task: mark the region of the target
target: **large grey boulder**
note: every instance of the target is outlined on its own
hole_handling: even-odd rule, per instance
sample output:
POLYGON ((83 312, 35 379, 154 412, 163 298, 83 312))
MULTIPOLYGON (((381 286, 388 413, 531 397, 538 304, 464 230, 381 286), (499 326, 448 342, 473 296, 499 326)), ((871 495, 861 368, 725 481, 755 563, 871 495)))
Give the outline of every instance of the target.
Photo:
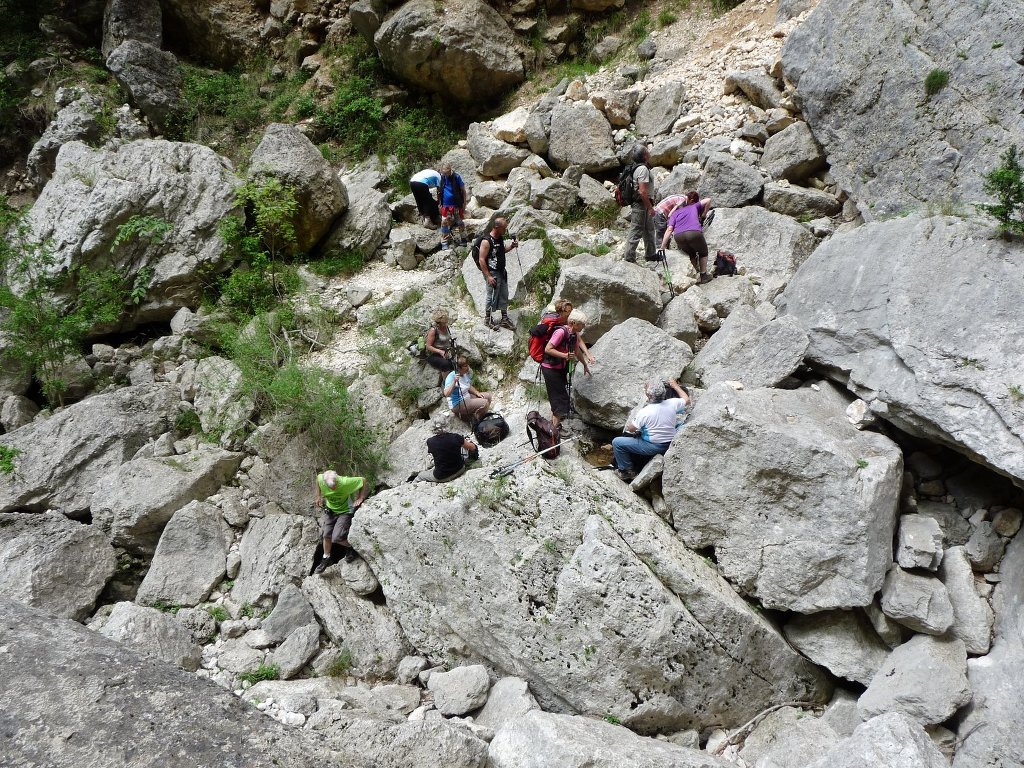
POLYGON ((0 594, 58 617, 82 620, 88 616, 108 580, 113 576, 116 564, 114 551, 104 535, 97 528, 72 521, 55 511, 42 514, 0 514, 0 594))
POLYGON ((866 617, 858 610, 846 611, 827 611, 795 617, 784 625, 783 632, 791 644, 815 663, 825 667, 836 676, 867 685, 889 655, 890 649, 879 637, 866 617))
POLYGON ((354 29, 359 34, 372 45, 374 36, 379 28, 385 16, 386 6, 384 0, 358 0, 349 6, 349 18, 354 29))
POLYGON ((190 502, 204 499, 211 495, 237 471, 243 455, 209 446, 184 454, 158 458, 139 458, 128 461, 100 478, 91 496, 91 506, 94 523, 109 534, 113 543, 135 553, 146 554, 153 552, 165 526, 176 512, 190 502))
POLYGON ((60 509, 67 513, 82 513, 89 509, 95 488, 103 478, 131 459, 145 444, 168 431, 179 398, 171 386, 160 385, 126 387, 107 394, 97 395, 67 407, 45 420, 38 419, 14 432, 0 436, 0 445, 20 451, 16 461, 17 471, 0 484, 0 512, 16 510, 44 511, 48 508, 60 509))
POLYGON ((642 137, 652 137, 662 134, 668 133, 681 113, 686 101, 686 96, 683 83, 678 81, 672 81, 655 89, 649 93, 640 104, 637 110, 634 121, 637 134, 642 137))
MULTIPOLYGON (((189 40, 194 49, 203 53, 204 60, 227 70, 257 53, 264 36, 260 31, 266 29, 266 5, 259 7, 227 0, 162 0, 161 7, 164 14, 165 26, 179 30, 182 38, 189 40)), ((274 10, 286 8, 292 3, 273 2, 274 10)), ((313 7, 302 0, 298 0, 295 4, 307 10, 313 7)))
MULTIPOLYGON (((508 290, 510 302, 521 302, 527 300, 528 294, 527 281, 543 257, 543 244, 541 240, 528 240, 520 242, 517 248, 506 252, 506 270, 508 278, 508 290)), ((482 271, 469 254, 462 260, 461 273, 470 297, 476 310, 482 318, 486 311, 487 287, 482 271)))
POLYGON ((194 606, 206 600, 213 589, 225 576, 225 565, 228 549, 233 539, 231 529, 219 509, 211 504, 194 501, 174 513, 162 533, 150 566, 136 596, 136 602, 142 605, 152 605, 159 602, 189 606, 194 606))
POLYGON ((101 54, 106 57, 125 40, 136 40, 160 48, 162 43, 162 22, 159 0, 108 0, 103 17, 103 37, 101 47, 101 54))
POLYGON ((310 252, 330 230, 337 218, 347 209, 349 202, 347 191, 336 172, 312 142, 295 125, 275 123, 268 125, 260 142, 250 158, 248 178, 257 182, 266 177, 274 177, 294 192, 298 206, 294 221, 296 241, 295 247, 302 252, 310 252))
POLYGON ((800 266, 814 252, 817 242, 808 229, 787 216, 771 212, 755 205, 738 209, 718 209, 713 225, 708 229, 706 236, 711 254, 720 248, 728 250, 736 255, 739 264, 745 267, 748 276, 755 276, 760 283, 760 292, 762 300, 771 300, 784 288, 800 266))
POLYGON ((238 603, 254 603, 265 597, 277 595, 290 584, 300 584, 311 568, 314 550, 320 538, 318 521, 310 517, 288 514, 271 514, 263 518, 252 519, 239 545, 242 562, 231 596, 238 603))
POLYGON ((943 558, 943 533, 935 518, 914 514, 900 516, 896 552, 896 560, 903 569, 922 568, 933 571, 938 568, 943 558))
POLYGON ((919 218, 914 216, 855 229, 827 240, 800 269, 781 300, 780 312, 794 316, 810 334, 809 361, 828 371, 871 407, 872 412, 906 432, 944 443, 1024 485, 1024 411, 1015 405, 1006 385, 1024 368, 1024 337, 1020 308, 1024 283, 1024 246, 990 238, 978 222, 948 217, 919 218))
POLYGON ((493 128, 486 123, 470 123, 467 133, 467 145, 470 153, 480 169, 480 173, 486 177, 494 177, 507 176, 512 169, 518 167, 530 154, 529 150, 514 145, 495 137, 493 128))
POLYGON ((946 551, 939 569, 939 577, 945 587, 951 603, 954 617, 951 633, 962 640, 969 654, 986 654, 990 650, 994 616, 992 608, 987 600, 979 594, 975 584, 975 576, 963 547, 953 547, 946 551))
POLYGON ((5 432, 12 432, 30 423, 40 411, 39 406, 32 400, 22 395, 11 395, 0 401, 0 428, 5 432))
POLYGON ((1024 82, 1020 48, 1011 42, 1024 38, 1024 20, 1013 3, 999 3, 979 15, 973 7, 948 0, 894 14, 885 0, 825 0, 787 39, 782 58, 786 77, 794 83, 807 121, 831 158, 832 174, 859 204, 865 219, 882 218, 928 201, 978 201, 989 197, 982 191, 983 175, 998 164, 999 154, 1011 144, 1024 145, 1024 119, 1017 105, 1024 82), (937 69, 948 73, 949 85, 929 98, 925 90, 926 77, 937 69), (857 34, 850 35, 849 19, 858 19, 857 34))
POLYGON ((801 768, 825 754, 841 737, 825 717, 808 716, 808 712, 792 707, 784 707, 766 715, 750 732, 742 742, 743 746, 738 755, 746 765, 762 766, 762 768, 801 768))
POLYGON ((514 34, 499 13, 481 0, 469 0, 456 6, 438 6, 430 0, 413 0, 402 5, 380 28, 374 36, 374 44, 385 67, 408 85, 467 105, 494 101, 507 90, 523 81, 525 74, 522 59, 515 47, 514 34))
POLYGON ((632 317, 615 326, 590 348, 597 361, 591 366, 592 375, 588 377, 581 374, 574 375, 572 391, 574 405, 583 421, 613 431, 620 431, 625 424, 632 408, 645 400, 645 384, 652 379, 660 381, 679 377, 682 371, 693 358, 689 347, 650 323, 637 317, 632 317))
POLYGON ((864 720, 888 712, 899 712, 924 725, 936 724, 944 721, 972 699, 972 689, 967 677, 966 651, 962 641, 953 638, 916 635, 907 642, 894 649, 858 701, 858 708, 864 720))
POLYGON ((125 40, 106 57, 106 65, 131 100, 161 132, 171 127, 173 119, 182 104, 182 77, 178 61, 174 55, 151 44, 134 40, 125 40))
POLYGON ((530 185, 530 204, 535 208, 545 210, 552 210, 563 214, 568 212, 577 202, 579 198, 579 191, 578 187, 560 178, 545 178, 538 180, 532 181, 530 185))
POLYGON ((64 144, 58 152, 53 174, 28 214, 34 240, 48 241, 61 269, 113 267, 133 280, 144 267, 153 270, 147 294, 125 322, 127 328, 136 322, 169 321, 181 306, 198 307, 205 287, 199 265, 215 274, 227 267, 227 247, 217 231, 221 221, 235 211, 234 192, 240 181, 231 173, 227 161, 202 145, 144 140, 124 144, 112 149, 95 149, 77 141, 64 144), (133 216, 152 217, 171 225, 159 243, 138 237, 113 248, 120 226, 133 216))
POLYGON ((824 167, 826 163, 825 155, 805 122, 797 122, 767 139, 761 159, 761 166, 774 178, 798 182, 806 178, 824 167))
POLYGON ((626 765, 648 768, 724 768, 729 764, 699 750, 675 745, 667 742, 641 738, 626 728, 600 720, 534 710, 519 718, 510 721, 497 732, 488 749, 488 765, 494 768, 520 768, 525 765, 534 768, 615 768, 626 765))
POLYGON ((220 443, 226 447, 237 447, 247 432, 256 409, 256 404, 252 395, 245 391, 245 384, 242 371, 233 361, 217 356, 204 358, 197 363, 194 376, 195 395, 194 406, 203 432, 220 435, 220 443))
POLYGON ((272 661, 278 668, 281 679, 290 679, 300 672, 311 659, 319 648, 320 626, 314 622, 294 629, 280 646, 273 653, 271 657, 272 661))
POLYGON ((1007 766, 1024 764, 1024 732, 1016 726, 1018 713, 1024 710, 1024 688, 1019 683, 1024 677, 1024 645, 1021 641, 1020 620, 1024 604, 1024 535, 1018 533, 1011 543, 1001 564, 1000 573, 1003 579, 995 588, 992 603, 995 614, 995 626, 991 649, 986 656, 968 661, 968 676, 971 687, 979 693, 964 712, 959 731, 964 740, 955 757, 954 768, 983 768, 1000 762, 1007 766))
POLYGON ((836 197, 824 191, 777 182, 764 184, 763 195, 763 205, 769 210, 803 220, 809 217, 830 217, 839 214, 843 206, 836 197))
POLYGON ((299 587, 290 583, 282 589, 273 610, 260 626, 271 642, 278 643, 284 640, 294 628, 316 623, 315 615, 312 608, 299 587))
POLYGON ((577 165, 586 173, 595 173, 610 170, 619 165, 613 140, 611 126, 605 116, 589 101, 574 102, 562 101, 556 103, 551 113, 550 138, 548 150, 548 156, 552 165, 561 170, 577 165))
POLYGON ((724 90, 726 94, 740 90, 752 104, 766 111, 775 108, 783 107, 783 94, 777 86, 775 79, 770 76, 761 68, 731 72, 726 75, 724 83, 724 90))
POLYGON ((685 343, 692 349, 701 335, 693 310, 689 303, 681 296, 676 296, 665 306, 656 324, 660 328, 673 337, 685 343))
POLYGON ((710 197, 716 206, 723 208, 738 208, 757 200, 761 194, 764 183, 762 176, 756 169, 724 152, 715 152, 708 157, 698 189, 701 198, 710 197))
POLYGON ((347 251, 355 251, 369 259, 387 238, 392 226, 392 218, 386 195, 371 187, 356 187, 351 180, 346 179, 344 183, 348 192, 349 204, 348 210, 343 214, 322 244, 320 250, 321 256, 328 257, 347 251))
POLYGON ((911 718, 899 713, 891 713, 874 717, 859 725, 851 736, 839 742, 822 757, 809 764, 801 764, 809 768, 877 768, 882 765, 888 768, 947 768, 948 763, 925 729, 911 718))
POLYGON ((886 576, 881 597, 880 605, 886 616, 915 631, 933 635, 942 635, 952 625, 954 616, 952 606, 942 582, 933 576, 909 572, 904 570, 898 566, 894 566, 886 576))
POLYGON ((562 262, 560 276, 553 295, 568 299, 588 317, 585 339, 591 345, 613 327, 629 318, 639 318, 652 324, 656 322, 662 310, 660 279, 655 273, 638 265, 606 257, 582 254, 562 262))
POLYGON ((769 390, 737 390, 720 383, 703 394, 666 455, 662 482, 665 501, 675 510, 674 524, 684 542, 692 548, 714 547, 719 569, 745 593, 756 597, 767 606, 803 612, 868 605, 881 585, 892 558, 892 542, 902 470, 902 456, 897 446, 882 435, 859 431, 844 419, 845 400, 829 386, 791 391, 769 390), (729 456, 730 472, 716 471, 723 456, 729 456))
POLYGON ((434 659, 454 652, 462 663, 485 663, 496 672, 522 677, 543 707, 561 712, 612 715, 641 733, 670 732, 707 722, 740 724, 772 702, 827 697, 827 686, 814 667, 794 653, 771 625, 742 601, 716 572, 690 551, 646 505, 614 478, 597 475, 569 453, 561 456, 559 475, 534 462, 524 467, 502 488, 496 489, 484 470, 474 470, 443 486, 420 483, 398 487, 369 498, 355 518, 350 539, 377 573, 389 609, 394 611, 414 647, 434 659))
POLYGON ((433 694, 435 706, 443 716, 460 716, 482 707, 487 700, 490 682, 486 668, 482 665, 457 666, 449 671, 432 673, 428 681, 428 688, 433 694))
POLYGON ((696 383, 705 388, 720 381, 741 381, 747 388, 775 387, 795 372, 802 363, 808 344, 808 338, 802 327, 790 318, 784 317, 766 322, 756 310, 747 306, 739 306, 730 313, 716 333, 711 336, 692 361, 688 372, 696 383))
POLYGON ((489 691, 486 703, 475 717, 477 723, 496 732, 507 722, 514 720, 539 707, 535 697, 530 693, 528 683, 521 678, 508 676, 497 680, 489 691))
POLYGON ((193 768, 198 764, 225 764, 225 743, 244 756, 244 764, 253 768, 287 765, 297 768, 317 768, 333 757, 316 735, 285 727, 216 685, 89 630, 76 623, 0 598, 0 633, 4 638, 5 653, 0 654, 0 670, 7 693, 20 703, 4 711, 4 761, 14 765, 46 765, 55 768, 79 768, 85 765, 102 765, 108 768, 135 768, 141 760, 168 768, 193 768), (56 744, 40 738, 40 726, 76 736, 56 744))
MULTIPOLYGON (((88 93, 83 93, 62 107, 30 151, 26 161, 26 175, 34 187, 39 191, 53 174, 59 148, 70 141, 94 142, 101 137, 102 131, 98 118, 102 104, 96 97, 88 93)), ((66 97, 70 94, 62 88, 57 97, 58 105, 61 97, 66 97)))
POLYGON ((142 607, 130 602, 120 602, 115 605, 108 618, 99 631, 103 636, 132 647, 141 653, 154 657, 189 671, 196 671, 201 661, 201 648, 194 643, 188 630, 171 615, 152 608, 142 607))

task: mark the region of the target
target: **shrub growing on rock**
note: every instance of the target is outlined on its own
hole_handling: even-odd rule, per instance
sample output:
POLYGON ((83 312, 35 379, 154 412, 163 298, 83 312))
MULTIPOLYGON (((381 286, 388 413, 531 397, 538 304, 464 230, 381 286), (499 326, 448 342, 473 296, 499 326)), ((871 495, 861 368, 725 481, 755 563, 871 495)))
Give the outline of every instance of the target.
POLYGON ((985 176, 984 189, 998 200, 996 204, 981 204, 976 207, 997 219, 999 228, 1005 234, 1024 234, 1024 168, 1021 164, 1016 145, 1012 145, 1002 156, 1000 165, 985 176))

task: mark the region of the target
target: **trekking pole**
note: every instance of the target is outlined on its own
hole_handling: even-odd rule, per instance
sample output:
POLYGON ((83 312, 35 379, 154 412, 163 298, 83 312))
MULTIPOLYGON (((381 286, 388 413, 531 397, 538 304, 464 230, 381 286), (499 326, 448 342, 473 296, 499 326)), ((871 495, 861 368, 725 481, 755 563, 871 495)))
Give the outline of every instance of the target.
POLYGON ((517 461, 505 466, 499 466, 492 470, 489 476, 492 479, 505 476, 509 476, 519 467, 548 452, 577 439, 577 437, 570 437, 541 451, 536 452, 517 461))
POLYGON ((668 263, 667 258, 667 253, 664 249, 660 249, 666 277, 666 281, 671 291, 673 283, 672 281, 672 277, 668 263))

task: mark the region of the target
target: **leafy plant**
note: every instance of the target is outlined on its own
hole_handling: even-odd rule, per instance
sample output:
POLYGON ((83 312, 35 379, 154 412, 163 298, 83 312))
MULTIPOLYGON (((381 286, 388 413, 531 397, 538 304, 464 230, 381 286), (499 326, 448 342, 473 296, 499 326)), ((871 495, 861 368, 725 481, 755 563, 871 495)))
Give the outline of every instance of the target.
POLYGON ((348 675, 352 668, 354 661, 352 653, 349 649, 343 648, 335 659, 327 669, 327 675, 335 677, 340 677, 348 675))
POLYGON ((926 101, 937 94, 948 84, 949 78, 949 71, 936 68, 930 71, 926 77, 924 85, 925 87, 926 101))
POLYGON ((640 12, 629 26, 627 30, 627 36, 630 40, 637 41, 641 40, 647 36, 651 19, 649 11, 645 9, 640 12))
POLYGON ((669 26, 678 20, 678 15, 673 10, 666 8, 659 12, 658 19, 658 25, 663 28, 669 26))
POLYGON ((981 204, 976 206, 982 211, 992 216, 997 220, 1000 231, 1006 236, 1013 234, 1024 235, 1024 169, 1015 144, 1001 155, 1001 164, 992 171, 985 175, 984 190, 998 201, 994 204, 981 204))
POLYGON ((621 719, 616 716, 611 714, 607 714, 604 718, 606 722, 617 725, 621 725, 621 719))
POLYGON ((117 228, 117 234, 112 244, 112 249, 116 249, 129 241, 134 239, 153 244, 161 243, 172 229, 171 223, 161 217, 134 215, 117 228))
POLYGON ((5 474, 12 474, 15 469, 14 459, 23 452, 19 449, 0 445, 0 473, 5 474))
POLYGON ((1024 398, 1024 390, 1021 386, 1017 385, 1009 385, 1009 392, 1012 399, 1016 402, 1021 402, 1024 398))
POLYGON ((318 260, 310 262, 309 267, 315 273, 324 277, 335 277, 339 275, 351 275, 360 271, 365 264, 366 258, 360 250, 344 250, 330 255, 318 260))
POLYGON ((208 605, 204 608, 212 618, 218 622, 223 622, 230 619, 230 615, 224 607, 220 605, 208 605))
POLYGON ((862 458, 858 458, 856 462, 856 466, 860 469, 868 468, 869 462, 862 458))
POLYGON ((177 603, 172 603, 161 600, 156 600, 151 603, 150 607, 154 608, 162 612, 171 614, 172 615, 176 615, 184 606, 177 603))
POLYGON ((244 602, 240 610, 240 616, 247 618, 254 618, 259 616, 259 610, 256 606, 249 602, 244 602))
POLYGON ((254 684, 263 681, 279 679, 280 673, 278 664, 262 664, 252 671, 243 673, 238 676, 239 681, 254 684))

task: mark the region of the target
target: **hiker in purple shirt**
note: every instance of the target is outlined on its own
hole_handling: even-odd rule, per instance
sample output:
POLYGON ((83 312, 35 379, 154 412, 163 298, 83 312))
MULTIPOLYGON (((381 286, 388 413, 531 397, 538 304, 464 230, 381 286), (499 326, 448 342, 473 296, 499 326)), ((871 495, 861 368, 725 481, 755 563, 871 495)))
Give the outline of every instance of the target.
POLYGON ((674 237, 677 247, 689 256, 691 263, 699 274, 699 283, 704 284, 714 278, 707 272, 708 248, 703 231, 703 219, 712 206, 711 198, 700 199, 696 191, 690 191, 684 204, 677 206, 669 215, 668 226, 661 244, 662 251, 667 248, 670 238, 674 237))

